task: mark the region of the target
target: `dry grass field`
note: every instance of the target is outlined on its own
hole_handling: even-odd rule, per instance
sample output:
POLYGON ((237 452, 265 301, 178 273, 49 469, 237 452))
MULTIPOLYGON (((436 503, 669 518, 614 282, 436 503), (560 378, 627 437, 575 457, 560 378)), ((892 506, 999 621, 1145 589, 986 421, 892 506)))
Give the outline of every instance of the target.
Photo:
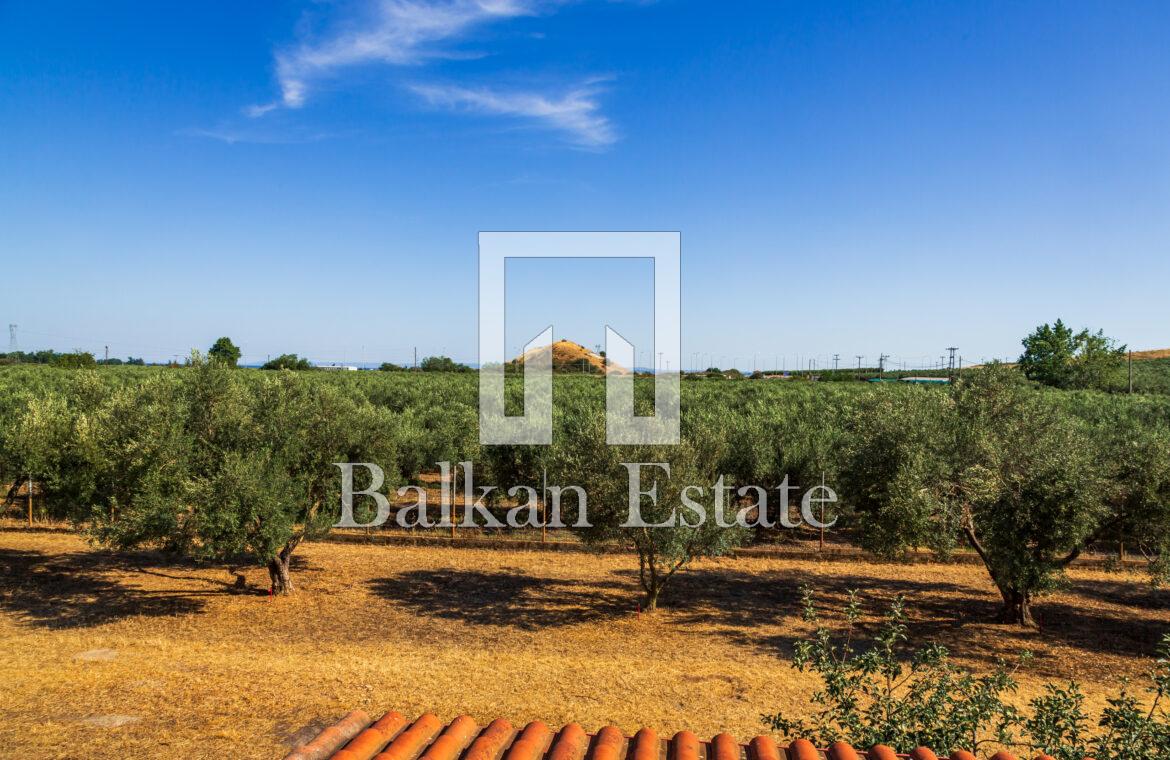
POLYGON ((629 732, 644 724, 668 734, 684 727, 709 736, 725 728, 744 739, 761 732, 761 711, 804 712, 815 681, 786 665, 793 640, 808 632, 798 615, 798 586, 807 582, 838 602, 849 588, 862 588, 879 601, 905 592, 920 640, 939 639, 976 670, 1027 647, 1038 657, 1022 678, 1021 700, 1036 694, 1043 679, 1080 679, 1095 710, 1124 675, 1141 676, 1158 636, 1170 626, 1166 591, 1151 589, 1140 576, 1077 569, 1066 592, 1042 600, 1043 632, 1023 632, 982 622, 992 617, 997 598, 979 567, 746 558, 703 562, 677 579, 663 610, 655 616, 637 614, 632 556, 315 544, 300 550, 294 577, 300 591, 290 598, 267 598, 265 571, 247 569, 248 589, 239 589, 226 569, 169 563, 151 554, 120 557, 93 550, 73 534, 0 532, 0 755, 11 757, 273 758, 345 710, 435 712, 445 719, 465 711, 481 721, 503 716, 520 723, 537 718, 556 724, 576 720, 592 731, 609 722, 629 732))

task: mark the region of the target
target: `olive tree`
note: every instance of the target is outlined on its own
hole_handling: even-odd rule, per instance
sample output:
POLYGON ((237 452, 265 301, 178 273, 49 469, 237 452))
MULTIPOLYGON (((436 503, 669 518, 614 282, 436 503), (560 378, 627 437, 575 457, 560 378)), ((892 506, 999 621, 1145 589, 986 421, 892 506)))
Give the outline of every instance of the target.
POLYGON ((1108 397, 1092 393, 1093 430, 1100 454, 1099 458, 1105 479, 1103 498, 1110 509, 1097 533, 1099 537, 1118 541, 1119 554, 1124 554, 1125 545, 1150 559, 1150 569, 1157 581, 1165 580, 1170 574, 1170 437, 1165 418, 1158 409, 1149 410, 1146 403, 1129 403, 1128 397, 1108 397))
POLYGON ((1010 369, 993 366, 984 371, 971 373, 948 394, 932 394, 932 388, 894 396, 878 397, 853 417, 852 444, 845 473, 847 494, 861 516, 861 540, 881 553, 892 554, 923 544, 945 553, 962 541, 978 555, 1003 599, 1000 621, 1033 626, 1032 601, 1036 595, 1053 589, 1062 579, 1064 569, 1096 535, 1107 514, 1097 452, 1082 422, 1025 383, 1010 369))
POLYGON ((175 386, 150 385, 128 391, 132 395, 116 400, 106 418, 105 461, 120 471, 99 479, 91 529, 99 541, 120 548, 156 544, 197 558, 220 561, 248 555, 267 567, 274 593, 292 592, 291 557, 303 540, 324 534, 336 520, 340 493, 338 462, 380 462, 392 468, 395 459, 392 416, 334 386, 289 373, 276 376, 242 375, 195 356, 189 370, 175 386))
MULTIPOLYGON (((734 520, 736 515, 728 492, 716 493, 716 459, 692 438, 685 437, 679 445, 607 445, 603 415, 557 414, 556 432, 564 438, 554 443, 549 455, 550 483, 567 483, 581 487, 586 495, 588 524, 579 528, 585 542, 593 543, 618 541, 634 548, 639 560, 638 582, 643 592, 643 607, 650 612, 656 611, 664 589, 675 574, 699 557, 724 555, 749 536, 748 529, 734 520), (716 520, 715 504, 722 497, 726 520, 716 520)), ((570 513, 570 519, 580 516, 570 513)))
POLYGON ((7 400, 3 414, 9 421, 0 437, 0 454, 5 472, 15 476, 8 495, 10 501, 21 484, 27 484, 29 491, 29 519, 32 519, 31 485, 36 482, 43 497, 42 511, 50 517, 63 520, 80 518, 93 486, 93 463, 97 455, 95 431, 108 390, 93 371, 71 372, 49 369, 52 374, 48 383, 20 387, 7 400))

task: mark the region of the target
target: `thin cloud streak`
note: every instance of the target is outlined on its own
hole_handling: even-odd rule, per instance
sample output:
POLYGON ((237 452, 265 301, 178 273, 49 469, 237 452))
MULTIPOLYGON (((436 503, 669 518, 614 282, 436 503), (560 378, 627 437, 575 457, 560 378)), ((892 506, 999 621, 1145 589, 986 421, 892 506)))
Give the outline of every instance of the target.
POLYGON ((469 88, 453 85, 414 85, 409 88, 434 106, 494 115, 529 119, 567 135, 571 142, 581 147, 600 149, 613 144, 617 139, 616 132, 608 118, 601 113, 597 99, 599 79, 590 81, 559 96, 530 92, 502 92, 484 88, 469 88))
POLYGON ((230 128, 210 128, 190 127, 177 130, 173 133, 179 136, 214 140, 228 145, 245 144, 274 145, 291 145, 311 143, 326 140, 336 136, 328 133, 296 134, 280 134, 268 132, 258 132, 254 130, 242 130, 230 128))
POLYGON ((276 73, 281 92, 279 101, 248 107, 244 112, 255 119, 280 106, 296 109, 304 105, 315 82, 347 67, 375 63, 401 66, 419 64, 428 59, 460 57, 441 45, 468 33, 474 27, 494 21, 537 14, 537 6, 528 0, 446 0, 442 2, 427 2, 423 0, 381 0, 373 17, 360 26, 354 25, 320 42, 308 43, 276 54, 276 73))

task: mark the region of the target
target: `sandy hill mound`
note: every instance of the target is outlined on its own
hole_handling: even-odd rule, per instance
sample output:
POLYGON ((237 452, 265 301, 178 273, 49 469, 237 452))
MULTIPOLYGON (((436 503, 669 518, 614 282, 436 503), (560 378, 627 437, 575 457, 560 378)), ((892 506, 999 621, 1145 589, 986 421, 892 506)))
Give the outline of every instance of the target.
POLYGON ((1165 359, 1170 358, 1170 348, 1166 349, 1161 349, 1137 351, 1132 351, 1132 356, 1135 361, 1140 360, 1165 359))
POLYGON ((582 372, 598 374, 607 373, 625 374, 629 372, 626 368, 611 364, 607 366, 605 358, 582 345, 568 340, 559 340, 550 345, 532 349, 514 360, 514 364, 522 365, 529 359, 544 355, 551 350, 553 368, 554 372, 582 372))

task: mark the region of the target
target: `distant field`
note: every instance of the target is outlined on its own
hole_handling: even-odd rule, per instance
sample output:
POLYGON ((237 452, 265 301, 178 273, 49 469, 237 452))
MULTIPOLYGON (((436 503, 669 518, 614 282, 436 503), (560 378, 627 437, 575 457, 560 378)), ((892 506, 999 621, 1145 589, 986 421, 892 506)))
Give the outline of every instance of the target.
POLYGON ((263 569, 245 569, 249 589, 234 589, 234 576, 223 569, 161 563, 150 555, 115 556, 95 551, 75 535, 0 532, 0 745, 7 755, 25 757, 276 757, 300 736, 351 708, 416 714, 430 709, 446 719, 465 711, 482 722, 501 715, 519 723, 538 718, 557 725, 575 719, 592 731, 609 722, 629 731, 646 724, 668 734, 685 727, 709 736, 725 728, 743 739, 762 731, 759 712, 806 711, 814 681, 786 665, 793 639, 808 633, 797 614, 798 586, 810 582, 837 603, 849 588, 862 588, 879 600, 906 593, 916 636, 949 644, 963 663, 980 670, 1027 647, 1038 657, 1021 679, 1020 700, 1036 695, 1041 680, 1078 678, 1096 711, 1122 676, 1141 677, 1158 635, 1169 626, 1168 591, 1152 589, 1141 576, 1074 569, 1068 591, 1042 599, 1043 633, 986 624, 999 600, 981 567, 802 561, 758 558, 702 562, 679 579, 666 608, 654 617, 636 614, 635 565, 631 556, 312 544, 298 553, 297 595, 269 600, 259 589, 268 583, 263 569), (65 742, 79 750, 73 755, 60 753, 65 742))

